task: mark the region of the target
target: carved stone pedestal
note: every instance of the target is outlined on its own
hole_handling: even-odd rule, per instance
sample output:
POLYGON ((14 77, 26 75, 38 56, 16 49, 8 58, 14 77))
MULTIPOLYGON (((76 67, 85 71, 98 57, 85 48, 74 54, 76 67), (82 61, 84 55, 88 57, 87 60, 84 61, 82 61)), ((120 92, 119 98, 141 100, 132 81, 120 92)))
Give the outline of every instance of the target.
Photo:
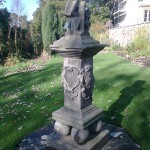
POLYGON ((99 132, 101 128, 100 123, 101 125, 100 117, 101 119, 102 113, 102 109, 98 109, 93 106, 92 103, 92 91, 94 86, 93 65, 93 58, 91 57, 89 58, 80 59, 78 58, 64 58, 64 63, 62 75, 64 90, 64 107, 63 107, 58 110, 54 112, 53 111, 52 118, 57 121, 56 122, 54 127, 56 131, 63 135, 67 135, 71 134, 72 139, 73 139, 78 143, 84 143, 88 138, 89 134, 89 130, 95 128, 95 132, 99 132), (80 138, 78 138, 78 140, 74 137, 76 134, 80 134, 80 138))
POLYGON ((51 46, 52 51, 59 54, 64 57, 64 64, 62 74, 62 78, 64 89, 64 107, 63 107, 56 111, 52 114, 52 118, 56 121, 54 127, 55 131, 62 135, 66 136, 67 135, 71 135, 72 140, 77 143, 81 144, 85 143, 88 139, 91 131, 96 133, 100 132, 102 125, 100 119, 102 115, 102 110, 95 108, 92 104, 92 93, 94 85, 93 66, 93 56, 103 49, 107 45, 101 44, 90 36, 89 32, 90 22, 89 24, 90 16, 90 12, 86 4, 86 0, 68 0, 65 10, 65 16, 67 17, 67 21, 65 26, 66 30, 65 36, 54 42, 51 46))
POLYGON ((102 115, 102 110, 100 109, 95 108, 92 104, 91 106, 90 106, 86 109, 85 109, 81 112, 77 112, 73 110, 69 109, 65 107, 62 108, 58 110, 53 113, 53 119, 59 122, 60 122, 65 125, 68 125, 75 128, 80 129, 85 129, 89 127, 90 125, 98 120, 99 120, 102 115))

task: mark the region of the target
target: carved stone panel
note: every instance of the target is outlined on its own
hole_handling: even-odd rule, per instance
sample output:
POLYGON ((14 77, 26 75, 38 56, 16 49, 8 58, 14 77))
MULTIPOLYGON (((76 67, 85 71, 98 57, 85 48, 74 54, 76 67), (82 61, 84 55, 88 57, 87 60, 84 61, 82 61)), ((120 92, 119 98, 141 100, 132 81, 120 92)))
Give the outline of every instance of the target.
POLYGON ((83 82, 84 92, 83 90, 82 95, 85 99, 86 100, 87 99, 91 99, 92 97, 92 93, 94 85, 94 78, 93 74, 92 67, 85 67, 84 72, 83 78, 83 82))
POLYGON ((92 93, 94 85, 93 66, 93 60, 92 58, 82 59, 78 59, 74 58, 74 59, 69 58, 65 58, 65 61, 63 70, 62 74, 64 90, 64 100, 65 100, 64 104, 68 107, 72 109, 76 109, 79 110, 83 109, 92 104, 92 93))
POLYGON ((69 67, 64 67, 63 78, 64 82, 63 80, 64 88, 68 91, 73 91, 77 86, 78 88, 79 82, 79 78, 78 77, 80 73, 79 72, 78 68, 74 67, 71 67, 67 66, 69 67))

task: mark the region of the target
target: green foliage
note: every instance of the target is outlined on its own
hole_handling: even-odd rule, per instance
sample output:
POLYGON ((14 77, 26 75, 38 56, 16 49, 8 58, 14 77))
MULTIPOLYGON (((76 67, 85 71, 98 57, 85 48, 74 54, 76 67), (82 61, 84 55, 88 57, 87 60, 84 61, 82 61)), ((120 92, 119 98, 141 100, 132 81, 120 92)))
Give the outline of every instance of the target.
POLYGON ((88 2, 88 6, 91 12, 91 17, 90 22, 91 20, 91 26, 90 30, 91 36, 92 36, 97 40, 101 42, 99 43, 107 44, 105 43, 109 44, 108 31, 107 33, 108 28, 107 28, 106 24, 110 19, 110 6, 111 4, 109 0, 101 0, 103 1, 95 0, 89 0, 88 2))
POLYGON ((57 14, 55 5, 54 5, 49 2, 47 3, 46 3, 42 11, 42 31, 43 45, 45 50, 48 51, 49 49, 50 44, 57 39, 58 39, 59 35, 58 30, 59 25, 58 14, 57 14))
POLYGON ((98 40, 100 43, 107 44, 105 43, 109 44, 109 39, 107 30, 106 25, 101 23, 95 22, 96 23, 91 23, 90 32, 90 34, 93 38, 94 36, 94 39, 98 40))
POLYGON ((111 47, 113 49, 111 50, 118 51, 123 51, 124 50, 123 47, 120 46, 120 45, 113 43, 111 47))
POLYGON ((137 51, 140 51, 148 48, 150 41, 150 37, 147 29, 145 28, 141 28, 137 30, 135 37, 134 44, 137 51))
POLYGON ((63 30, 64 22, 64 14, 63 14, 66 1, 64 0, 49 0, 45 1, 43 0, 39 0, 39 7, 36 11, 34 15, 34 17, 30 27, 32 40, 34 44, 35 50, 39 49, 40 45, 43 45, 43 51, 42 55, 47 55, 47 52, 51 52, 50 51, 49 45, 54 42, 57 38, 58 39, 64 35, 64 28, 63 30), (42 41, 41 39, 42 37, 42 41))
POLYGON ((6 36, 8 33, 9 28, 9 24, 10 18, 9 20, 10 14, 6 8, 4 9, 0 9, 0 27, 1 31, 0 36, 0 41, 4 44, 6 44, 7 40, 7 36, 6 36))
POLYGON ((146 56, 150 54, 150 36, 147 29, 145 28, 140 28, 136 31, 134 40, 126 46, 126 49, 128 53, 136 57, 139 56, 146 56))
POLYGON ((101 23, 106 24, 106 23, 110 18, 110 13, 109 8, 105 6, 101 6, 99 11, 97 13, 93 13, 91 16, 91 22, 96 23, 94 22, 98 22, 101 23))
POLYGON ((4 67, 5 66, 13 66, 19 63, 24 61, 24 59, 20 57, 16 56, 11 56, 13 55, 10 56, 5 59, 4 67))
POLYGON ((109 20, 111 15, 111 11, 112 7, 111 8, 112 3, 111 0, 88 0, 88 6, 91 12, 91 22, 96 23, 96 22, 104 24, 109 20))
POLYGON ((29 27, 32 42, 34 47, 34 51, 36 55, 42 54, 41 53, 43 49, 42 34, 41 30, 42 26, 42 17, 41 10, 40 8, 36 8, 38 9, 34 12, 34 16, 33 19, 30 24, 30 29, 29 27))
MULTIPOLYGON (((14 11, 14 12, 10 14, 6 9, 0 9, 0 44, 0 63, 4 63, 5 58, 9 56, 10 54, 12 55, 17 54, 19 58, 20 57, 31 58, 37 56, 38 56, 42 53, 43 49, 49 51, 49 45, 54 41, 58 39, 64 35, 64 28, 63 30, 65 19, 63 12, 64 14, 64 9, 66 5, 67 0, 46 0, 48 1, 43 0, 39 0, 39 8, 35 11, 33 20, 30 22, 28 22, 26 16, 23 16, 18 13, 18 11, 14 11)), ((99 24, 100 23, 105 24, 110 17, 110 0, 89 0, 88 3, 90 9, 92 13, 91 18, 91 22, 94 26, 95 23, 99 24)), ((22 5, 19 0, 14 2, 14 6, 15 8, 17 4, 17 2, 19 6, 20 4, 19 11, 23 12, 22 5)), ((99 32, 97 36, 95 30, 92 34, 94 37, 99 38, 99 32)), ((6 1, 1 1, 1 5, 4 2, 6 1)), ((101 35, 104 36, 106 35, 101 35)))
POLYGON ((20 22, 17 26, 16 23, 17 22, 18 24, 18 15, 14 13, 10 13, 7 9, 0 9, 0 62, 3 66, 4 64, 4 60, 5 60, 11 64, 15 63, 15 61, 14 61, 10 63, 10 54, 11 56, 16 55, 20 60, 20 57, 26 57, 26 59, 29 55, 33 55, 33 49, 32 44, 30 38, 29 29, 29 23, 26 16, 19 16, 20 22))
POLYGON ((8 45, 7 41, 7 37, 9 30, 9 24, 10 18, 9 20, 10 14, 6 8, 4 9, 0 9, 0 63, 3 64, 4 64, 4 59, 7 55, 8 54, 7 43, 8 45))

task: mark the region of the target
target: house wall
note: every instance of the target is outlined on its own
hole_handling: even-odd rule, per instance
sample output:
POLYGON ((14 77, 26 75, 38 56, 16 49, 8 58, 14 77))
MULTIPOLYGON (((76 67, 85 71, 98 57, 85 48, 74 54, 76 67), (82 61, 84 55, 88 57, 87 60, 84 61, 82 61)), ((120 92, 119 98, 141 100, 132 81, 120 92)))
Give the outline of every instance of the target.
MULTIPOLYGON (((140 24, 144 22, 144 11, 145 9, 149 9, 150 11, 150 0, 145 0, 141 1, 135 0, 127 0, 126 3, 123 3, 124 7, 124 9, 123 10, 125 15, 122 16, 124 16, 122 22, 121 22, 118 24, 114 26, 119 26, 121 27, 133 25, 140 24)), ((116 13, 113 14, 117 15, 116 13)))
MULTIPOLYGON (((150 10, 150 0, 145 0, 141 1, 137 0, 127 0, 126 3, 122 3, 124 4, 124 7, 123 12, 119 12, 119 11, 114 13, 115 15, 118 13, 125 13, 123 21, 118 24, 117 24, 113 27, 115 28, 109 29, 109 39, 113 42, 121 46, 125 47, 128 44, 126 43, 132 42, 135 36, 135 34, 138 29, 139 28, 143 28, 143 27, 147 28, 147 29, 150 35, 150 21, 148 22, 144 22, 144 10, 150 10)), ((121 0, 114 0, 117 1, 121 2, 121 0)))
POLYGON ((138 4, 137 0, 128 0, 125 7, 126 13, 125 19, 122 23, 121 26, 127 26, 137 24, 138 17, 137 13, 138 15, 138 4))
POLYGON ((140 28, 146 28, 150 35, 150 23, 142 23, 144 24, 133 25, 124 27, 120 27, 114 28, 109 30, 109 37, 110 41, 114 43, 123 47, 125 47, 128 43, 132 42, 135 36, 136 31, 140 28))

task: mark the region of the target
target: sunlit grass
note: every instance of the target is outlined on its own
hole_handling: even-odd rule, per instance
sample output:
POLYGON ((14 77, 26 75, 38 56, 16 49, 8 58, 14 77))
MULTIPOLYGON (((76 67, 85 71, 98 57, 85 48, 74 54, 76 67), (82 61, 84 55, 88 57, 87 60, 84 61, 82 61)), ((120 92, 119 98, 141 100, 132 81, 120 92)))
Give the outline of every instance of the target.
MULTIPOLYGON (((61 85, 61 72, 63 61, 63 59, 59 57, 53 57, 42 69, 25 72, 12 73, 19 69, 23 70, 21 65, 13 68, 0 69, 0 117, 0 135, 2 135, 0 139, 0 149, 13 150, 15 147, 23 137, 47 124, 51 122, 50 118, 53 111, 59 108, 63 105, 63 89, 61 85)), ((93 93, 94 104, 98 107, 104 109, 104 114, 103 121, 116 125, 124 127, 134 139, 142 148, 142 150, 146 150, 150 149, 150 97, 150 68, 139 67, 126 60, 112 54, 101 54, 94 57, 94 64, 95 86, 93 93)))

